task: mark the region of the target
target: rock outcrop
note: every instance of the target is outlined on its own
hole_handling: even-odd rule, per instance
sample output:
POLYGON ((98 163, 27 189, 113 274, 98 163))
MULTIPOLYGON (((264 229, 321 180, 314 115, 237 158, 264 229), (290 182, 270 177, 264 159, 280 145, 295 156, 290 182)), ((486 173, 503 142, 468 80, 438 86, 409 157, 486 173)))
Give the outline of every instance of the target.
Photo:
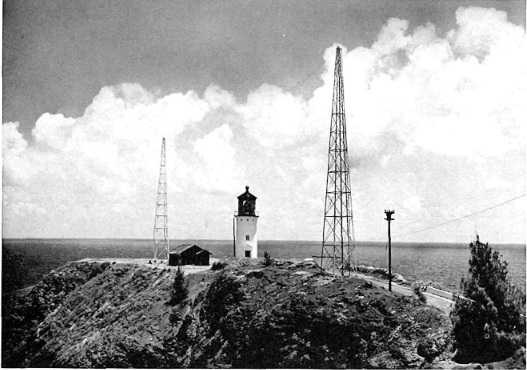
POLYGON ((415 368, 427 363, 451 358, 450 322, 446 314, 413 298, 397 296, 358 278, 333 278, 320 269, 314 261, 276 261, 270 266, 263 266, 261 261, 230 259, 210 270, 185 276, 189 291, 189 298, 177 305, 171 305, 171 291, 176 271, 167 267, 121 263, 78 262, 70 263, 52 272, 26 295, 11 302, 4 309, 2 363, 4 367, 120 367, 166 368, 170 367, 303 368, 415 368))

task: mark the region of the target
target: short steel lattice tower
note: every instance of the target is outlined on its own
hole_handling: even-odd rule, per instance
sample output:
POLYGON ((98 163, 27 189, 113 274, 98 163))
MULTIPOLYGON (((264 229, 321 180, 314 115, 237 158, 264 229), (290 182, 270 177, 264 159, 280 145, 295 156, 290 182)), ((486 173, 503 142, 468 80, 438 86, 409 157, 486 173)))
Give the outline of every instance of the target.
POLYGON ((164 137, 162 141, 161 159, 159 179, 156 206, 156 210, 153 237, 153 255, 154 260, 161 259, 168 259, 169 247, 168 229, 167 210, 167 189, 166 170, 165 166, 166 162, 165 139, 164 137))
POLYGON ((350 187, 348 155, 344 99, 344 84, 342 72, 341 48, 337 46, 334 78, 333 97, 328 160, 328 169, 326 186, 325 209, 321 261, 321 266, 327 270, 331 270, 334 275, 338 269, 344 277, 346 270, 350 274, 355 265, 352 261, 352 257, 355 247, 351 192, 350 187))

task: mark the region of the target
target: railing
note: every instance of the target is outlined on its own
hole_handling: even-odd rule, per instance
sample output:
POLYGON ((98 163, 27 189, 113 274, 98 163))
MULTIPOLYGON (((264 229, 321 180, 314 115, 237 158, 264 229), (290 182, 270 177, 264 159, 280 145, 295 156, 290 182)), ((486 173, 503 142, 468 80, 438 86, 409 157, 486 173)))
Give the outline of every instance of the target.
POLYGON ((426 288, 426 292, 438 296, 454 301, 457 297, 458 298, 466 300, 474 302, 473 301, 473 300, 460 295, 445 291, 434 288, 430 286, 426 288))
POLYGON ((454 300, 454 296, 453 293, 437 289, 429 286, 428 288, 427 286, 426 292, 442 297, 450 300, 454 300))
MULTIPOLYGON (((255 211, 254 214, 255 215, 249 215, 243 214, 240 216, 256 217, 254 216, 259 217, 259 211, 255 211)), ((239 215, 237 210, 236 212, 235 210, 234 215, 234 216, 238 216, 239 215)))

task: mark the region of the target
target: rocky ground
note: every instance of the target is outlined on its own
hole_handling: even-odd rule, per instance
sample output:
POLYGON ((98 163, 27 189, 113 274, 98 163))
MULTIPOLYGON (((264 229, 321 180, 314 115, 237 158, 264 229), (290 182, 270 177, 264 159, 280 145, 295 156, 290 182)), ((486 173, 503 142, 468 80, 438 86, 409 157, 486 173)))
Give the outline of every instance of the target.
MULTIPOLYGON (((163 265, 148 266, 124 261, 85 261, 73 262, 51 272, 42 282, 20 297, 4 303, 2 333, 2 367, 145 367, 165 368, 169 367, 302 368, 455 368, 460 365, 451 362, 450 322, 448 314, 436 307, 425 305, 418 298, 391 293, 359 277, 332 278, 312 262, 275 261, 271 266, 263 266, 263 260, 230 259, 215 264, 211 269, 186 275, 189 292, 188 299, 177 304, 171 301, 171 292, 176 270, 163 265)), ((525 363, 525 352, 503 366, 512 368, 525 363)), ((469 364, 471 368, 483 368, 478 364, 469 364)))

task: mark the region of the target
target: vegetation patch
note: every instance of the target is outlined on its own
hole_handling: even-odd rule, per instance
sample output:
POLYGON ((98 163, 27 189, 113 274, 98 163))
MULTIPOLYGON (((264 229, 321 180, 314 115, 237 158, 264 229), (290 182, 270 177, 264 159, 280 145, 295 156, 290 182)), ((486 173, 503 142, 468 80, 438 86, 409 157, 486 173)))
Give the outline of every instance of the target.
POLYGON ((188 297, 189 293, 188 284, 185 279, 182 269, 179 266, 175 275, 174 280, 171 291, 171 297, 168 304, 175 305, 183 303, 188 297))
POLYGON ((507 262, 502 262, 497 251, 492 251, 490 245, 481 243, 478 238, 470 246, 471 257, 469 261, 469 269, 467 278, 462 279, 461 286, 462 297, 456 298, 455 305, 451 315, 453 326, 454 345, 457 350, 456 361, 465 363, 472 362, 491 362, 503 360, 513 355, 520 347, 525 346, 526 337, 525 332, 525 307, 526 299, 525 292, 511 284, 508 277, 507 262))
MULTIPOLYGON (((220 270, 199 272, 184 276, 182 271, 153 269, 146 266, 120 263, 107 265, 90 262, 71 263, 54 271, 20 300, 4 319, 10 332, 4 331, 2 365, 10 367, 74 367, 239 368, 413 368, 443 366, 441 361, 451 361, 453 354, 453 330, 449 316, 435 307, 428 306, 420 299, 389 292, 357 277, 335 278, 325 273, 312 261, 294 261, 278 260, 263 268, 262 260, 232 259, 220 270)), ((492 366, 521 363, 525 352, 518 350, 504 362, 494 362, 492 366)), ((455 337, 457 349, 462 344, 455 337)))

